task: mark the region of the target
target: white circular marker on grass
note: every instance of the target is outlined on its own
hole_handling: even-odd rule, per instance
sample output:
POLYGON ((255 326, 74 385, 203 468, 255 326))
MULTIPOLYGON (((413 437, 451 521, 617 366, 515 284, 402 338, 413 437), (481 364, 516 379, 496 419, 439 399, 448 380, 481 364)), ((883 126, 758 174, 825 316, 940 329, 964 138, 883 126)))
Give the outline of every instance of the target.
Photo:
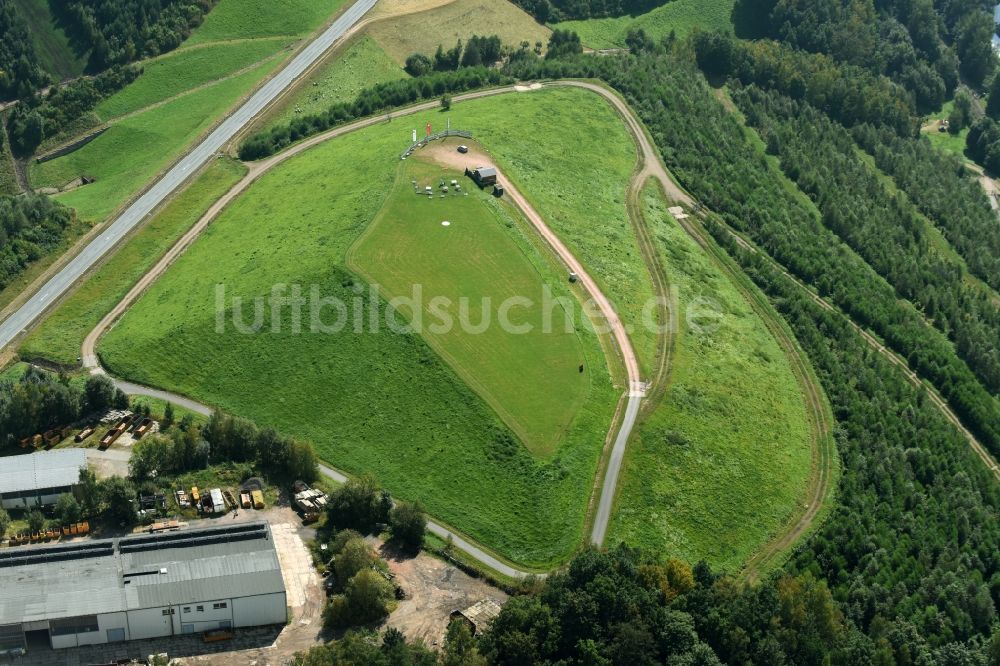
POLYGON ((450 221, 445 220, 447 221, 441 221, 441 225, 446 227, 451 225, 450 221))

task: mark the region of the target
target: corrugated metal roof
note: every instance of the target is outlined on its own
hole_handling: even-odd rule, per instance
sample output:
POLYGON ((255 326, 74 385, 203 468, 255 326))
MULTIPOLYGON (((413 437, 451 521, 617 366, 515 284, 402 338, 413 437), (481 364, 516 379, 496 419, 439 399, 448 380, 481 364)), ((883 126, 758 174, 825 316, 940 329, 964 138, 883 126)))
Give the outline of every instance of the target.
MULTIPOLYGON (((242 538, 237 541, 152 549, 144 552, 121 552, 119 546, 136 540, 126 537, 112 541, 115 545, 111 556, 89 557, 0 568, 0 625, 70 617, 283 592, 284 586, 277 555, 269 528, 265 527, 262 538, 242 538)), ((177 536, 195 538, 226 534, 226 526, 178 531, 177 536)), ((41 555, 46 547, 26 547, 41 555)))
POLYGON ((500 604, 492 599, 488 598, 480 601, 459 613, 473 623, 477 633, 484 631, 500 613, 502 609, 500 604))
POLYGON ((0 466, 0 494, 69 486, 78 483, 80 468, 86 466, 86 450, 77 448, 68 448, 36 452, 31 454, 3 457, 0 466))

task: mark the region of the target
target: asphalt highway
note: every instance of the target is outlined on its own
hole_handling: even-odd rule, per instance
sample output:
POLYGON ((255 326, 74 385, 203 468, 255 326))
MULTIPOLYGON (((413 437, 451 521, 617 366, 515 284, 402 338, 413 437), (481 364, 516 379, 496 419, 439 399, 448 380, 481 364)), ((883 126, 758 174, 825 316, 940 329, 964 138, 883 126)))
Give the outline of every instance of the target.
POLYGON ((18 309, 0 324, 0 350, 7 346, 33 323, 92 267, 190 176, 215 155, 257 115, 293 83, 339 39, 353 27, 376 4, 376 0, 357 0, 318 37, 302 50, 280 71, 251 96, 243 105, 221 123, 202 141, 188 153, 64 267, 47 282, 18 309))

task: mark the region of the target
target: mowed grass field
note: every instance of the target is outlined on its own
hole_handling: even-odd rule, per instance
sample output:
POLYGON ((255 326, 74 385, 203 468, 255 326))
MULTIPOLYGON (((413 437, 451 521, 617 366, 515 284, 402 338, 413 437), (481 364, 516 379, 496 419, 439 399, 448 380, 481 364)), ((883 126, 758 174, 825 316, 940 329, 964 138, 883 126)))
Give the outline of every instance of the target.
MULTIPOLYGON (((637 158, 634 141, 611 106, 592 92, 569 88, 553 88, 503 97, 502 112, 474 129, 506 176, 514 183, 581 262, 614 305, 617 313, 630 328, 630 336, 643 371, 649 372, 655 361, 657 334, 644 323, 643 310, 655 295, 627 214, 625 198, 637 158), (560 111, 553 117, 534 111, 538 104, 551 104, 560 111)), ((461 110, 462 102, 452 109, 461 110)))
POLYGON ((183 48, 141 63, 143 74, 134 82, 102 102, 96 109, 98 116, 105 121, 137 111, 198 87, 215 82, 236 72, 273 57, 288 43, 288 38, 279 37, 230 43, 209 44, 193 48, 183 48))
POLYGON ((60 202, 77 209, 78 215, 87 220, 99 221, 105 218, 156 174, 165 169, 180 155, 185 146, 205 132, 258 81, 276 66, 277 61, 269 61, 253 70, 115 123, 108 131, 79 150, 58 159, 31 166, 32 184, 37 187, 60 186, 83 174, 95 177, 96 182, 56 196, 60 202))
POLYGON ((642 15, 568 21, 553 24, 552 28, 575 31, 584 45, 596 49, 620 48, 625 46, 625 39, 630 29, 641 29, 656 40, 665 37, 673 31, 679 37, 685 36, 693 30, 713 31, 717 30, 732 32, 733 28, 731 16, 735 0, 672 0, 642 15))
POLYGON ((284 101, 278 101, 279 105, 264 123, 267 127, 287 122, 300 115, 308 115, 323 112, 336 103, 353 101, 362 90, 378 84, 409 77, 407 73, 371 38, 366 35, 354 40, 342 51, 335 52, 328 62, 303 81, 299 89, 284 101))
MULTIPOLYGON (((312 2, 305 0, 221 0, 180 49, 143 63, 144 75, 100 104, 95 120, 111 121, 111 129, 94 141, 68 155, 30 168, 30 175, 33 187, 60 187, 83 174, 97 178, 95 183, 55 196, 76 209, 82 218, 96 223, 103 220, 182 154, 186 147, 217 123, 221 117, 285 60, 295 43, 318 28, 338 11, 343 0, 312 2)), ((89 129, 92 122, 80 129, 89 129)))
MULTIPOLYGON (((394 187, 399 152, 407 145, 411 127, 445 123, 441 112, 431 111, 347 135, 314 148, 269 172, 237 200, 138 302, 98 346, 103 361, 114 374, 183 393, 314 443, 323 459, 352 473, 372 472, 399 498, 422 501, 430 513, 511 559, 530 566, 546 567, 559 562, 582 543, 587 504, 604 441, 620 391, 610 387, 610 376, 592 332, 578 329, 592 390, 555 452, 540 459, 527 450, 489 407, 419 336, 395 334, 384 327, 357 336, 351 328, 336 334, 293 333, 289 319, 274 332, 269 315, 265 332, 242 335, 233 324, 233 296, 243 297, 242 322, 254 318, 253 297, 268 297, 274 284, 299 285, 308 300, 315 284, 320 295, 350 302, 367 292, 363 281, 343 264, 348 249, 373 221, 394 187), (222 310, 216 308, 218 284, 227 285, 222 310), (216 333, 221 310, 224 333, 216 333)), ((538 201, 560 201, 558 192, 575 177, 591 177, 593 206, 564 202, 565 226, 591 230, 591 238, 601 238, 609 205, 596 202, 606 191, 625 190, 635 152, 618 118, 591 92, 554 90, 458 103, 451 110, 452 126, 471 129, 491 148, 516 133, 524 135, 508 151, 530 143, 532 159, 550 159, 550 181, 519 172, 519 180, 539 187, 538 201), (565 132, 575 122, 577 154, 566 154, 565 132), (579 174, 578 155, 603 157, 579 174), (610 168, 617 154, 625 176, 610 168)), ((520 163, 507 154, 503 162, 512 174, 520 163)), ((363 316, 379 304, 362 299, 363 316)))
POLYGON ((551 31, 546 27, 537 23, 530 15, 506 0, 456 0, 450 3, 430 10, 377 21, 368 28, 367 32, 397 63, 403 64, 406 58, 415 53, 433 55, 439 43, 450 49, 460 38, 464 41, 473 35, 499 35, 504 44, 518 46, 524 39, 533 45, 537 40, 546 45, 551 31))
POLYGON ((207 42, 236 40, 280 36, 305 36, 331 18, 343 4, 343 0, 221 0, 209 13, 202 24, 184 44, 188 46, 207 42))
POLYGON ((565 324, 566 316, 580 315, 579 307, 566 308, 558 303, 545 314, 543 283, 558 297, 572 298, 555 276, 558 265, 545 266, 542 256, 520 235, 510 212, 487 193, 479 191, 462 173, 410 159, 402 166, 394 189, 376 220, 348 253, 348 266, 379 287, 385 298, 414 298, 417 289, 421 299, 400 309, 409 321, 421 321, 422 337, 488 402, 534 454, 544 456, 553 453, 591 389, 579 334, 565 324), (447 195, 441 196, 440 182, 448 183, 460 180, 463 192, 451 186, 447 195), (423 194, 426 185, 435 188, 430 196, 423 194))
POLYGON ((210 163, 194 181, 172 199, 92 273, 30 333, 21 346, 20 353, 24 358, 38 358, 63 365, 76 365, 84 339, 129 290, 184 233, 198 221, 208 208, 237 182, 246 172, 244 165, 229 159, 219 159, 210 163))
POLYGON ((655 411, 643 422, 626 453, 617 507, 609 530, 609 543, 625 541, 690 561, 705 559, 715 567, 737 572, 751 554, 787 523, 796 505, 803 503, 811 462, 808 419, 802 394, 783 351, 731 282, 672 219, 658 189, 649 185, 643 193, 646 219, 652 225, 672 287, 676 288, 681 319, 668 392, 655 411), (693 317, 698 312, 722 315, 693 317))

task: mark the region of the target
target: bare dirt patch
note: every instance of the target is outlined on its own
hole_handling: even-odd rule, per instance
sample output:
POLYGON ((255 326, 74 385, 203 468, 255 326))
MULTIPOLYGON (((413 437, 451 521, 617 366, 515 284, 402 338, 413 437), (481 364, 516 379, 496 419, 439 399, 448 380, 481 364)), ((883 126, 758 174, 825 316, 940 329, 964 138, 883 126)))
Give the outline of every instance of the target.
POLYGON ((423 552, 414 557, 401 556, 393 547, 375 541, 380 554, 388 563, 398 582, 407 594, 387 620, 384 626, 398 628, 411 640, 421 639, 428 647, 442 646, 448 625, 450 613, 455 610, 464 609, 485 598, 491 598, 502 604, 506 602, 508 595, 501 591, 447 563, 423 552))
POLYGON ((486 149, 471 140, 458 137, 451 137, 431 142, 422 148, 416 149, 411 158, 415 158, 438 164, 445 167, 462 171, 467 168, 471 170, 481 166, 495 166, 495 162, 486 149), (468 149, 467 153, 459 153, 457 147, 464 144, 468 149))

